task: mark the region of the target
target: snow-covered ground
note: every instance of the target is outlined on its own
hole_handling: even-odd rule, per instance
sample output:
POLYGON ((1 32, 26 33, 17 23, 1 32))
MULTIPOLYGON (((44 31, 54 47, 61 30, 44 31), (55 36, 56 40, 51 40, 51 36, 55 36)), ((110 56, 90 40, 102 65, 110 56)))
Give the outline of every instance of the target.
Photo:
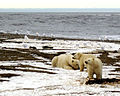
MULTIPOLYGON (((86 71, 86 69, 83 73, 78 70, 67 70, 59 68, 52 68, 51 64, 51 60, 47 59, 45 59, 48 64, 46 64, 43 62, 38 62, 37 60, 9 61, 0 61, 0 66, 13 66, 21 64, 22 65, 26 65, 35 66, 33 67, 19 67, 16 69, 25 69, 39 71, 46 71, 44 72, 33 72, 27 71, 29 72, 19 70, 13 71, 15 70, 4 70, 0 69, 0 73, 3 74, 3 73, 20 74, 20 76, 14 76, 10 78, 2 78, 0 79, 9 80, 9 81, 0 82, 0 96, 86 96, 90 95, 95 96, 119 96, 120 94, 120 80, 118 84, 116 83, 96 84, 86 85, 85 83, 87 79, 86 79, 88 75, 86 71), (53 74, 52 74, 48 72, 53 72, 53 74)), ((7 42, 0 43, 1 49, 4 47, 9 48, 17 48, 26 49, 32 46, 36 47, 39 51, 40 52, 50 53, 63 52, 71 53, 80 52, 85 53, 89 52, 104 51, 102 50, 110 51, 114 51, 119 49, 120 48, 120 44, 102 42, 92 41, 64 40, 58 40, 50 41, 30 39, 28 38, 26 39, 11 39, 7 40, 7 42), (43 46, 52 46, 54 50, 41 50, 43 46), (21 43, 16 43, 18 42, 23 42, 21 43)), ((108 65, 110 66, 103 66, 103 78, 116 78, 120 79, 120 71, 112 71, 120 67, 116 66, 108 65)), ((110 53, 108 56, 112 58, 117 57, 115 56, 120 56, 120 53, 110 53)), ((116 64, 120 65, 120 62, 116 62, 116 64)), ((96 56, 100 55, 101 54, 97 54, 96 56)))
MULTIPOLYGON (((19 39, 13 39, 5 40, 8 42, 0 43, 1 48, 2 47, 13 48, 30 48, 28 47, 33 46, 37 48, 38 49, 42 49, 42 46, 50 46, 54 48, 52 49, 67 49, 71 51, 69 52, 73 52, 75 49, 75 51, 84 52, 89 52, 97 49, 98 50, 104 50, 111 51, 118 50, 120 48, 120 44, 110 43, 102 42, 92 41, 88 41, 72 40, 55 40, 51 41, 45 40, 39 40, 26 38, 22 39, 23 38, 19 39), (15 43, 17 42, 23 42, 21 43, 15 43)), ((45 49, 45 52, 52 51, 50 50, 46 51, 45 49)))
MULTIPOLYGON (((74 96, 83 95, 81 96, 87 95, 91 95, 89 94, 96 96, 96 95, 101 96, 105 96, 111 94, 111 96, 115 96, 117 95, 119 96, 120 86, 120 84, 98 84, 86 85, 85 83, 87 76, 87 72, 81 72, 78 70, 67 70, 59 68, 52 68, 51 65, 46 65, 42 63, 33 61, 23 62, 25 61, 20 62, 18 61, 11 64, 15 65, 19 63, 20 63, 24 65, 31 65, 39 67, 44 67, 50 69, 54 69, 52 70, 47 70, 49 71, 57 73, 57 74, 38 73, 34 72, 29 72, 15 71, 11 71, 1 70, 0 73, 15 73, 22 75, 20 76, 10 78, 6 79, 11 81, 7 82, 9 81, 1 82, 0 85, 0 95, 3 96, 60 96, 58 95, 65 96, 74 96), (112 91, 116 91, 117 92, 112 92, 112 91)), ((120 72, 109 72, 112 70, 118 67, 110 66, 104 66, 103 69, 103 78, 115 78, 117 77, 113 75, 109 75, 109 73, 120 74, 120 72)), ((4 64, 9 65, 8 62, 2 62, 3 66, 4 64)), ((41 69, 33 68, 35 69, 33 70, 43 70, 41 69)))

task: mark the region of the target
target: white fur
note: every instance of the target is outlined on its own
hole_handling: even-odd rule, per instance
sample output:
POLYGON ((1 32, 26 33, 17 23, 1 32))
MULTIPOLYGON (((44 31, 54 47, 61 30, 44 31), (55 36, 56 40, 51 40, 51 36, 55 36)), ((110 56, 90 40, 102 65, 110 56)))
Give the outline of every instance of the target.
POLYGON ((87 68, 89 79, 93 79, 93 75, 96 74, 96 79, 102 79, 102 65, 103 65, 101 60, 98 58, 87 58, 85 61, 85 62, 87 66, 87 68))
POLYGON ((69 54, 62 54, 58 56, 55 56, 52 60, 52 66, 54 67, 58 67, 66 69, 78 69, 79 67, 79 60, 73 59, 73 55, 69 54))
POLYGON ((91 54, 83 54, 78 52, 78 54, 77 52, 74 56, 74 58, 79 60, 80 61, 79 68, 80 66, 80 71, 83 71, 84 70, 84 66, 86 66, 86 64, 84 63, 87 58, 94 57, 95 59, 95 56, 91 54))

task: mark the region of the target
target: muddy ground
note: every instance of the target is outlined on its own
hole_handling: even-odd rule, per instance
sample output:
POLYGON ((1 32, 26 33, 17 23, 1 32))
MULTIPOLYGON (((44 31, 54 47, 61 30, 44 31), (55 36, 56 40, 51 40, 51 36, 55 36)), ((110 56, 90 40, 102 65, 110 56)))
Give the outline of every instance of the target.
MULTIPOLYGON (((4 70, 8 71, 8 70, 12 71, 16 71, 16 75, 14 72, 13 74, 8 72, 9 73, 0 73, 0 82, 10 82, 10 80, 6 78, 18 77, 23 75, 19 74, 17 74, 17 71, 26 72, 47 73, 45 74, 59 74, 53 70, 57 70, 53 68, 39 67, 37 67, 33 65, 27 65, 19 63, 16 65, 3 65, 5 64, 1 62, 12 62, 30 61, 41 62, 47 65, 51 66, 49 62, 51 62, 51 61, 53 57, 67 52, 63 50, 62 52, 51 53, 47 53, 39 51, 40 50, 61 50, 59 49, 48 49, 50 48, 44 49, 45 48, 38 49, 34 47, 29 47, 28 49, 16 48, 11 48, 1 47, 0 50, 0 60, 1 64, 0 65, 0 70, 4 70), (40 57, 42 58, 37 58, 40 57)), ((120 64, 117 63, 120 62, 120 54, 115 50, 113 51, 106 51, 94 52, 90 52, 88 53, 97 54, 98 56, 98 58, 100 58, 105 66, 116 66, 118 67, 110 71, 113 72, 118 72, 118 74, 110 73, 107 75, 117 75, 117 78, 103 78, 102 80, 96 81, 98 80, 93 80, 91 81, 89 80, 85 82, 86 85, 97 84, 102 84, 101 87, 105 84, 115 86, 116 84, 120 84, 120 64), (114 56, 114 58, 109 56, 109 54, 119 54, 116 56, 114 56)), ((11 41, 7 41, 5 40, 11 39, 24 38, 24 35, 16 34, 8 34, 0 33, 0 43, 10 42, 18 43, 23 43, 21 42, 11 41)), ((54 40, 56 39, 69 40, 69 39, 61 38, 42 37, 34 36, 27 36, 31 39, 46 40, 54 40)), ((103 42, 110 42, 118 44, 120 44, 120 42, 116 41, 109 41, 105 40, 107 41, 100 41, 103 42)), ((116 92, 116 93, 120 92, 120 91, 110 91, 112 92, 116 92)), ((61 93, 61 95, 67 95, 63 93, 63 94, 61 93)), ((89 93, 88 95, 92 95, 92 92, 91 94, 89 93)), ((75 93, 78 94, 82 94, 80 93, 75 93)), ((73 39, 71 39, 71 40, 75 40, 73 39)), ((68 50, 70 50, 69 48, 68 50)))

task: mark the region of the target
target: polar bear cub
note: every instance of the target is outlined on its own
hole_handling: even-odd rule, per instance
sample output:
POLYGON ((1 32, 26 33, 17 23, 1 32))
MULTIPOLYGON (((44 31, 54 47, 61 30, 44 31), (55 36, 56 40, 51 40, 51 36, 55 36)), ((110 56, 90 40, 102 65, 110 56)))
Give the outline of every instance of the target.
POLYGON ((102 79, 102 65, 103 65, 101 60, 98 58, 87 58, 85 61, 85 62, 87 66, 88 75, 89 79, 93 79, 93 75, 96 74, 96 79, 102 79))
POLYGON ((54 67, 58 67, 70 70, 75 69, 75 70, 79 68, 79 60, 75 59, 73 59, 73 55, 69 54, 62 54, 58 56, 55 56, 52 60, 52 66, 54 67))
POLYGON ((79 60, 80 64, 79 62, 80 71, 83 71, 84 70, 84 66, 86 66, 85 61, 86 59, 91 57, 94 58, 95 58, 95 56, 91 54, 83 54, 79 52, 75 54, 74 57, 74 58, 79 60))

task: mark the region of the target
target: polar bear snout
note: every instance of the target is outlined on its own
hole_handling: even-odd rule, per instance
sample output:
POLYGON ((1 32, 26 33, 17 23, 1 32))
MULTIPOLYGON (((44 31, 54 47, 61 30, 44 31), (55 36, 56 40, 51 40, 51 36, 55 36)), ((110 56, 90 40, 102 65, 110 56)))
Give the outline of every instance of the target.
POLYGON ((89 62, 85 61, 86 64, 89 64, 87 63, 89 62))

